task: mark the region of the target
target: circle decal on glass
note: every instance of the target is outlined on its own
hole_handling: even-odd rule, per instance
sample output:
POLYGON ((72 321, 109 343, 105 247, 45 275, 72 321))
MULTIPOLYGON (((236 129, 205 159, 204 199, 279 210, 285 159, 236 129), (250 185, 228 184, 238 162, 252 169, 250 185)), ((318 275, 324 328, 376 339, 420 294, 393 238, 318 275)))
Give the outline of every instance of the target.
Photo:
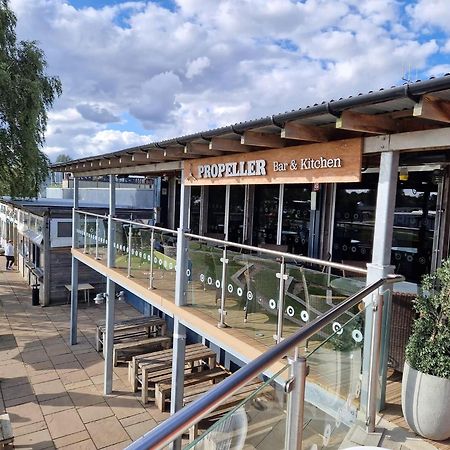
POLYGON ((186 276, 188 276, 188 278, 191 274, 191 273, 190 269, 187 269, 186 272, 186 276))
POLYGON ((208 285, 212 285, 213 282, 212 277, 208 277, 207 279, 207 283, 208 285))
POLYGON ((171 261, 169 264, 169 270, 172 270, 173 268, 173 264, 171 261))
POLYGON ((158 263, 158 259, 155 255, 154 259, 154 263, 158 263))
POLYGON ((150 261, 151 261, 151 255, 148 255, 147 260, 150 261))
POLYGON ((237 289, 237 293, 239 297, 240 295, 240 298, 243 294, 243 292, 242 288, 238 287, 237 289))
POLYGON ((218 280, 216 280, 215 283, 215 285, 217 289, 221 287, 221 282, 218 280))
POLYGON ((352 338, 353 338, 355 342, 359 343, 362 342, 363 338, 363 336, 360 330, 353 330, 352 333, 352 338))
POLYGON ((247 298, 249 301, 253 299, 253 295, 252 291, 248 291, 247 294, 247 298))
POLYGON ((340 323, 336 322, 335 321, 332 325, 332 328, 334 332, 338 335, 341 335, 343 333, 343 329, 340 323))
POLYGON ((413 260, 413 256, 411 255, 407 255, 407 258, 406 258, 408 262, 412 262, 413 260))
POLYGON ((162 265, 162 259, 159 259, 158 261, 159 265, 162 265))
POLYGON ((304 322, 308 322, 309 318, 309 315, 307 311, 306 310, 302 310, 300 316, 301 318, 304 322))
POLYGON ((200 274, 200 281, 203 282, 205 281, 205 275, 204 274, 200 274))
POLYGON ((348 249, 348 247, 345 243, 343 246, 342 244, 342 249, 343 251, 347 251, 348 249))
POLYGON ((289 317, 293 317, 295 313, 295 312, 294 308, 290 305, 286 308, 286 312, 289 317))
POLYGON ((228 284, 228 285, 227 289, 229 293, 233 293, 233 291, 234 289, 232 284, 228 284))
POLYGON ((275 308, 276 310, 277 305, 276 301, 274 299, 270 299, 269 302, 269 307, 274 310, 275 308))

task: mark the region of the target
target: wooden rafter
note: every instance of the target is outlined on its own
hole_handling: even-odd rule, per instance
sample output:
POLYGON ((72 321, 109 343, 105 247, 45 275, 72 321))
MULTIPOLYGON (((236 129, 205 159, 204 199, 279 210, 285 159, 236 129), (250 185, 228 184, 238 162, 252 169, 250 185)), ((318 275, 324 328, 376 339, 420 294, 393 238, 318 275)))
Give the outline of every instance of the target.
POLYGON ((253 146, 244 145, 238 140, 230 139, 219 137, 213 137, 209 144, 209 149, 212 150, 227 152, 244 152, 254 150, 253 146))
POLYGON ((218 156, 223 154, 223 152, 222 151, 210 150, 209 148, 209 144, 205 144, 192 142, 185 145, 184 152, 186 154, 188 154, 200 156, 218 156))
POLYGON ((423 95, 419 103, 414 106, 413 116, 418 117, 425 119, 447 123, 450 123, 450 101, 441 99, 430 95, 423 95))
POLYGON ((358 113, 347 110, 349 111, 344 111, 340 117, 336 119, 336 128, 374 134, 384 134, 397 131, 399 129, 398 122, 394 120, 390 117, 385 115, 374 115, 358 113))
POLYGON ((281 131, 281 138, 290 139, 309 142, 325 142, 331 139, 333 130, 310 125, 306 125, 293 122, 287 122, 284 127, 281 131))
POLYGON ((241 144, 255 146, 259 147, 276 148, 284 147, 285 143, 283 139, 279 136, 274 134, 265 133, 254 131, 245 131, 241 138, 241 144))

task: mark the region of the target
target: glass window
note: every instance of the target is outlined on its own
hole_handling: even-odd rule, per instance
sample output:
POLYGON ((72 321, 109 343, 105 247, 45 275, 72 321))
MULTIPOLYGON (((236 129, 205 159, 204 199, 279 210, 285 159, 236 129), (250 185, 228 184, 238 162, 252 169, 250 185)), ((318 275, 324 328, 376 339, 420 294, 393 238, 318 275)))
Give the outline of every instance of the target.
POLYGON ((71 237, 72 235, 72 223, 70 222, 58 222, 57 225, 57 237, 71 237))
MULTIPOLYGON (((410 172, 408 181, 398 181, 397 187, 391 259, 391 264, 395 266, 396 272, 405 276, 407 281, 419 283, 423 274, 428 273, 431 265, 437 195, 437 186, 431 172, 410 172)), ((336 197, 334 237, 333 242, 333 260, 340 262, 344 261, 350 263, 371 261, 373 242, 378 174, 364 174, 361 183, 338 185, 336 197)))
POLYGON ((309 226, 310 220, 311 198, 311 185, 285 185, 284 192, 282 229, 281 244, 287 245, 287 252, 300 255, 308 255, 309 226))
POLYGON ((257 246, 264 243, 271 244, 276 244, 277 236, 278 203, 279 199, 279 185, 256 185, 255 188, 254 214, 253 231, 253 245, 257 246))
POLYGON ((191 186, 191 193, 190 216, 190 229, 193 234, 199 234, 200 216, 201 194, 201 186, 191 186))
POLYGON ((230 186, 230 199, 228 236, 228 240, 235 242, 241 243, 243 238, 244 205, 245 199, 245 186, 230 186))
POLYGON ((225 186, 210 186, 209 189, 208 217, 207 234, 224 234, 225 201, 225 186))

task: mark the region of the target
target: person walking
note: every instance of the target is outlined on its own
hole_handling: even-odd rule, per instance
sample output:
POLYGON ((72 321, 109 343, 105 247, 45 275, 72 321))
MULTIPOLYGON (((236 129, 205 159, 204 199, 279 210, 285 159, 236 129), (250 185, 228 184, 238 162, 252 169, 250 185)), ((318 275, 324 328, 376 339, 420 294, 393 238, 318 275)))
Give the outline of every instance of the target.
POLYGON ((5 247, 6 265, 6 270, 12 270, 15 261, 14 254, 14 248, 12 240, 9 240, 6 245, 5 247))

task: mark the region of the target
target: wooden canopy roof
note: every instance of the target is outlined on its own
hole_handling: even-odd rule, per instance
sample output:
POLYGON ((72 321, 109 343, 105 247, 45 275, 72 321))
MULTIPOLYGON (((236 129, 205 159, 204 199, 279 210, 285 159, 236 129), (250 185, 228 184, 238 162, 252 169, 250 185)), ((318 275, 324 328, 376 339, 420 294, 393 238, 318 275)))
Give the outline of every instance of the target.
MULTIPOLYGON (((71 172, 76 176, 94 176, 110 174, 126 174, 155 175, 180 171, 184 160, 230 154, 324 142, 360 137, 387 135, 440 129, 450 127, 450 74, 443 76, 400 86, 313 105, 305 108, 181 137, 117 151, 112 153, 91 156, 63 163, 51 165, 51 169, 56 172, 71 172)), ((371 145, 363 153, 376 153, 377 145, 371 145)), ((446 144, 450 149, 450 134, 446 144)))

